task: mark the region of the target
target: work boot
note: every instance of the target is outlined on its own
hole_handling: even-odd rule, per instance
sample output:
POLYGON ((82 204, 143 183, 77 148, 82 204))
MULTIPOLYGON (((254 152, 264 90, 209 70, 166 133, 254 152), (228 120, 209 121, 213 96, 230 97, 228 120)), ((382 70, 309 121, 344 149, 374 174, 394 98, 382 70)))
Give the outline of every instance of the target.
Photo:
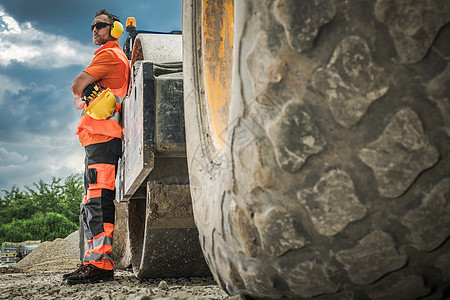
POLYGON ((91 264, 87 264, 85 269, 78 273, 68 277, 67 276, 66 283, 70 285, 82 283, 93 283, 105 281, 110 281, 114 279, 114 270, 109 270, 101 269, 91 264))
POLYGON ((62 281, 66 281, 67 278, 73 275, 75 275, 79 273, 84 271, 86 269, 87 265, 83 264, 78 264, 77 266, 78 268, 76 270, 69 273, 63 274, 62 277, 62 281))

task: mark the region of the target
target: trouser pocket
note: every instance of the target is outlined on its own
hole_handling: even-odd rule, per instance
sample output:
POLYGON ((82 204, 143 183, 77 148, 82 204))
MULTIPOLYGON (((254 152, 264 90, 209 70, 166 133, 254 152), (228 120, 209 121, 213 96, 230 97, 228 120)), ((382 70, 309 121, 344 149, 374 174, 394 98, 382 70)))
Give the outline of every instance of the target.
POLYGON ((89 189, 104 189, 115 190, 115 165, 105 164, 99 163, 101 164, 93 164, 88 166, 88 179, 89 189))

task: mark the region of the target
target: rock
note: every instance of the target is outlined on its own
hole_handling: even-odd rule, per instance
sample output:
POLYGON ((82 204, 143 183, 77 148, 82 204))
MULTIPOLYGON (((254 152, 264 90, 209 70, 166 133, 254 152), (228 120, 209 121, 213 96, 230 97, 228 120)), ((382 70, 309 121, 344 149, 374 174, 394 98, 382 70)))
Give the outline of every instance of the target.
POLYGON ((144 292, 140 291, 133 295, 128 297, 127 300, 148 300, 152 299, 145 293, 147 292, 144 292))
POLYGON ((163 290, 168 290, 168 285, 166 281, 162 280, 163 281, 160 281, 158 285, 158 289, 163 290))

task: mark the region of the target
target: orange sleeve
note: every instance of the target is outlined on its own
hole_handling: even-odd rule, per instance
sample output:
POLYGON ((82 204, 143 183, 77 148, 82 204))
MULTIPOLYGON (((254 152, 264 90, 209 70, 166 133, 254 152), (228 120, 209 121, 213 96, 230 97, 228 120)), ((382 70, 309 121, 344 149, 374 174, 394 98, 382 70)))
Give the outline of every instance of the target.
POLYGON ((105 77, 107 77, 114 63, 114 59, 113 54, 109 51, 104 51, 95 56, 91 63, 84 71, 92 76, 98 81, 105 77))

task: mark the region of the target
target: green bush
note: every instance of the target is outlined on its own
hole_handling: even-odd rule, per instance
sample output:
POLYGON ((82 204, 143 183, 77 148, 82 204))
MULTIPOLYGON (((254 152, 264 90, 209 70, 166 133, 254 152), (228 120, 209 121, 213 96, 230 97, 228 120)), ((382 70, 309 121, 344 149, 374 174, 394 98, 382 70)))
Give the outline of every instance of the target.
POLYGON ((64 216, 57 213, 51 213, 53 212, 46 213, 38 212, 30 219, 26 220, 22 219, 18 220, 14 220, 8 224, 0 225, 0 235, 4 241, 15 242, 20 242, 30 240, 52 241, 57 238, 65 237, 78 229, 78 225, 70 221, 64 216))
POLYGON ((62 178, 53 178, 49 185, 41 180, 34 184, 34 188, 26 187, 25 193, 15 186, 9 191, 4 190, 5 196, 0 198, 0 244, 6 241, 11 242, 19 242, 27 240, 32 240, 51 241, 57 238, 63 238, 74 231, 78 229, 79 212, 83 188, 83 182, 81 176, 71 175, 65 179, 64 184, 61 184, 62 178))

